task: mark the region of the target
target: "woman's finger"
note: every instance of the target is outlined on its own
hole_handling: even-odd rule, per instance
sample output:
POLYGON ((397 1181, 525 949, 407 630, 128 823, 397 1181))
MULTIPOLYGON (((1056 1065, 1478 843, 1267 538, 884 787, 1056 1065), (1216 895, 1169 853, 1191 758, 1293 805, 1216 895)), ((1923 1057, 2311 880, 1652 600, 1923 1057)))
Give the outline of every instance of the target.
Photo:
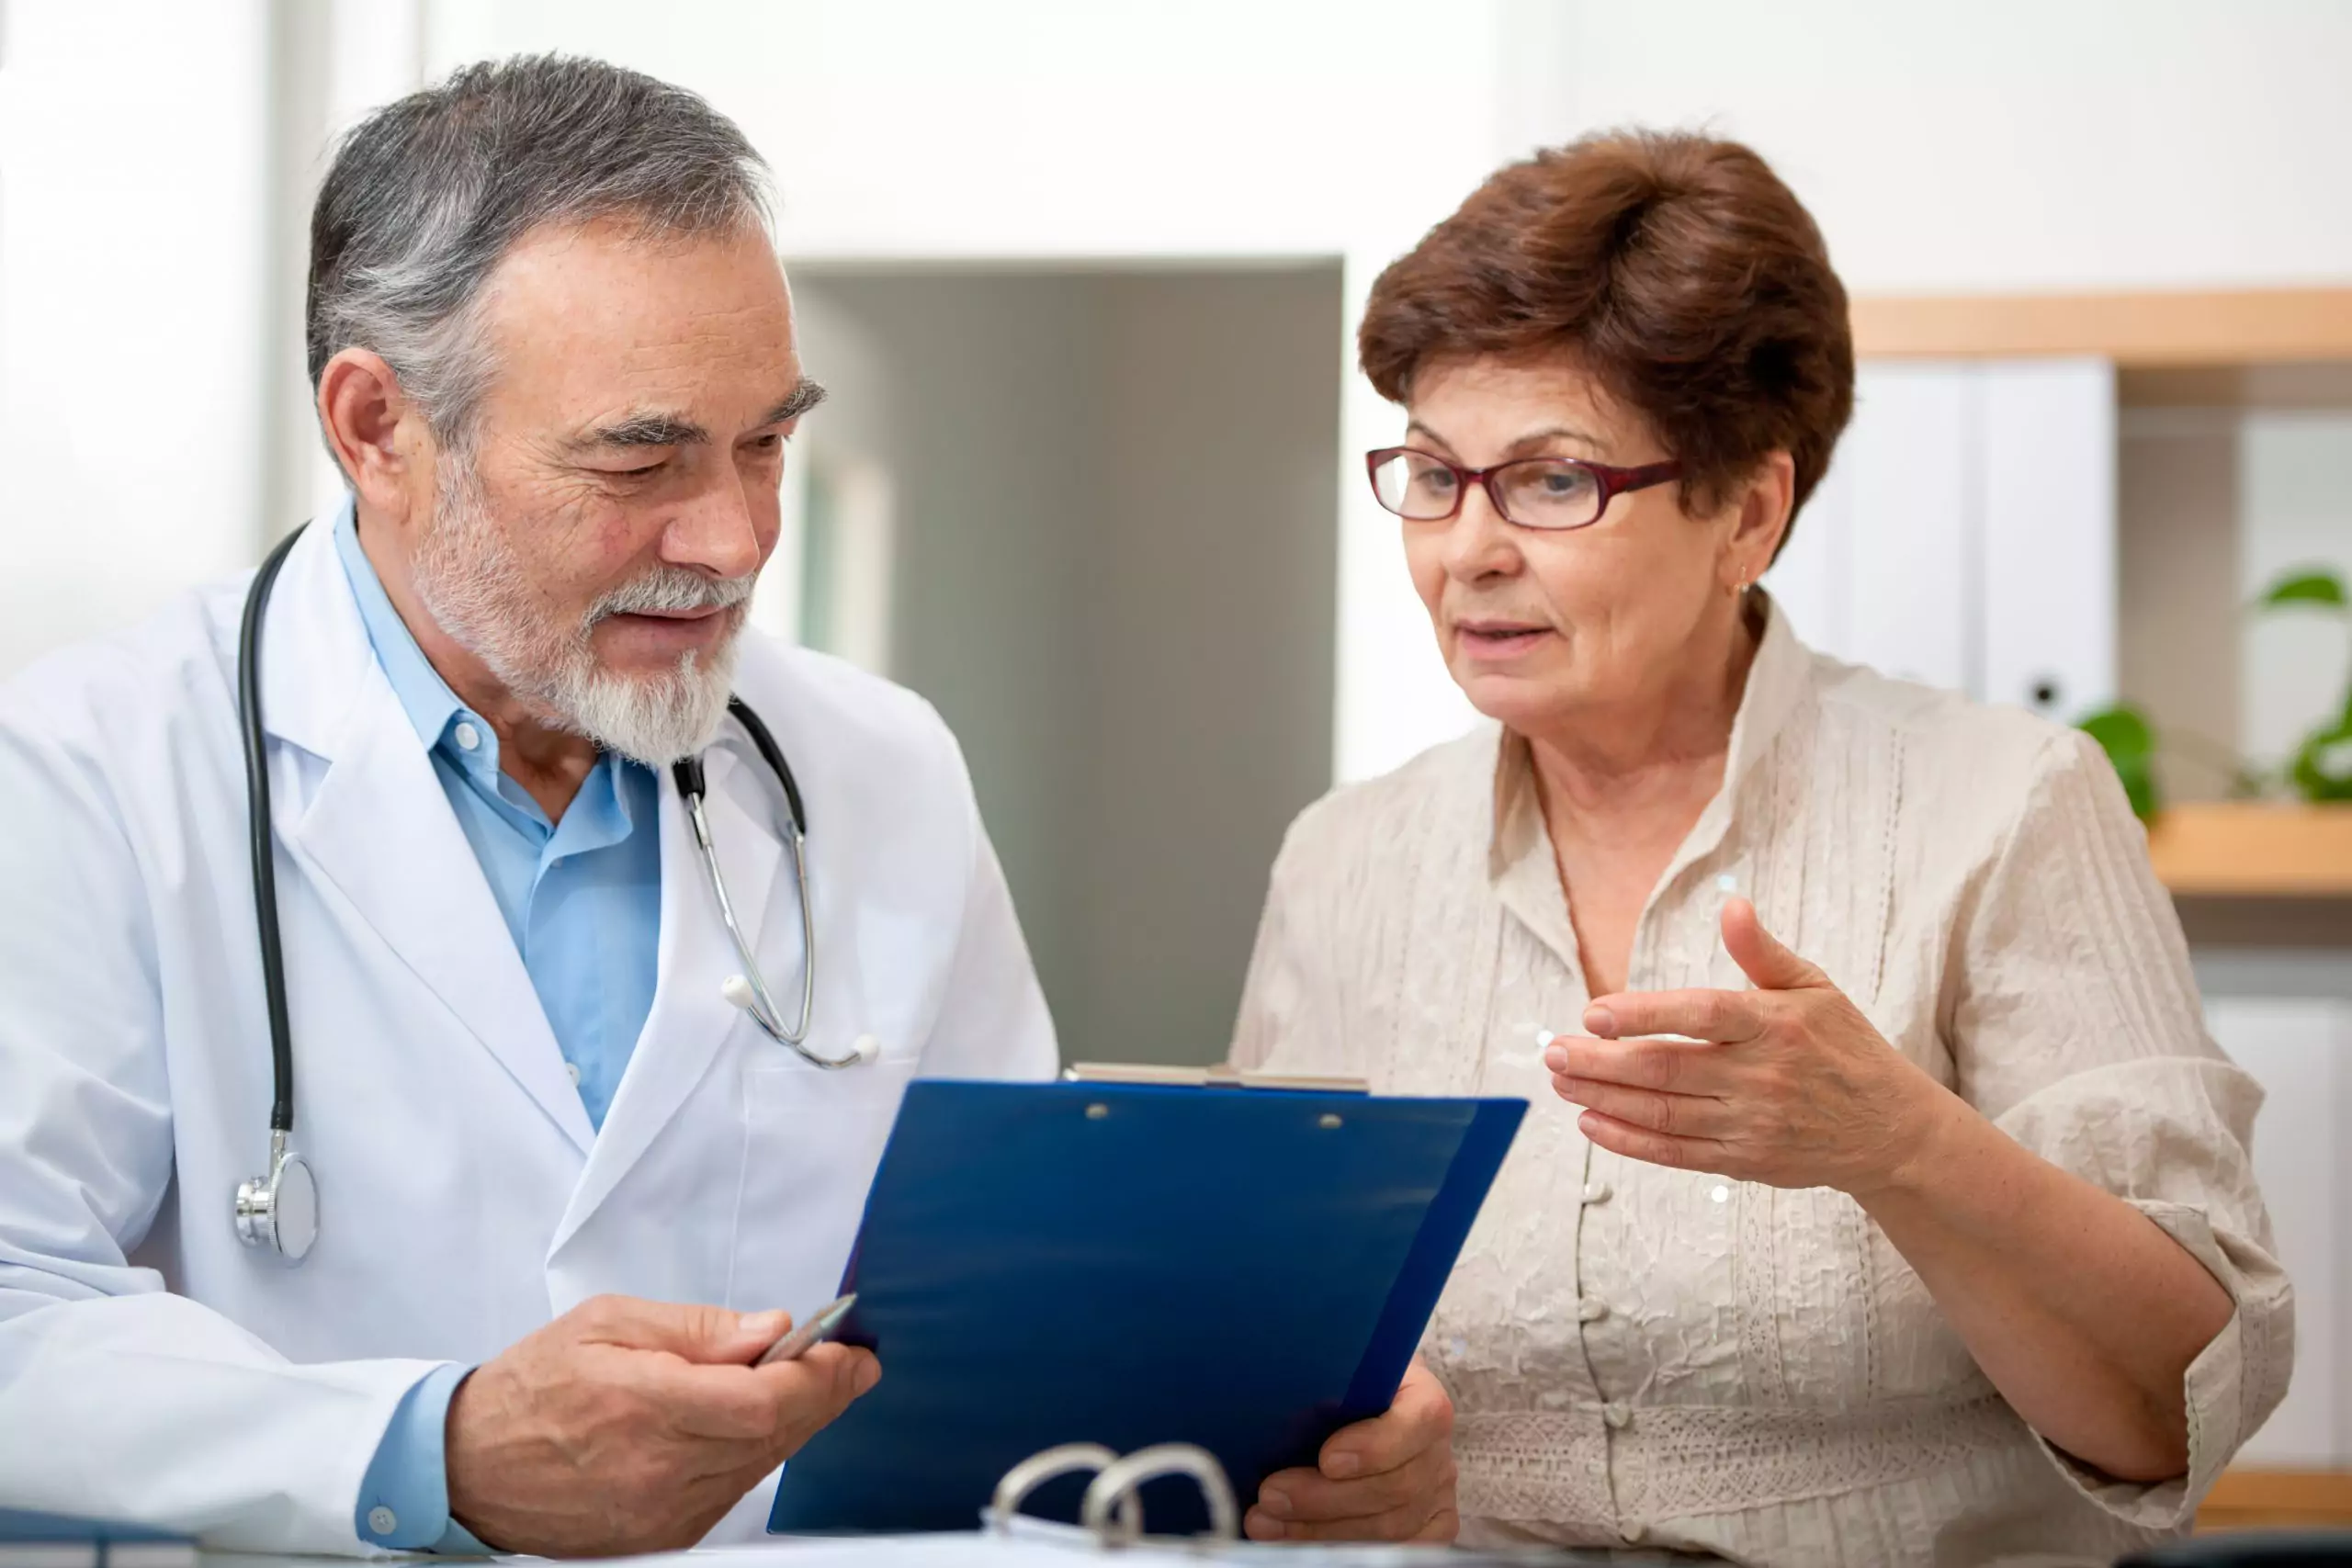
POLYGON ((1752 982, 1762 990, 1806 989, 1831 985, 1824 972, 1786 946, 1764 928, 1758 913, 1747 898, 1735 897, 1724 901, 1719 922, 1726 952, 1752 982))
POLYGON ((1371 1517, 1280 1520, 1261 1508, 1250 1509, 1244 1521, 1245 1533, 1250 1540, 1267 1541, 1403 1541, 1426 1538, 1450 1540, 1451 1534, 1440 1535, 1430 1529, 1440 1512, 1426 1501, 1415 1501, 1371 1517))
POLYGON ((1726 1131, 1729 1111, 1724 1101, 1710 1097, 1668 1093, 1566 1076, 1555 1077, 1555 1089, 1565 1100, 1637 1128, 1674 1137, 1717 1137, 1726 1131))
POLYGON ((1633 1087, 1682 1094, 1724 1094, 1736 1087, 1736 1065, 1725 1057, 1723 1046, 1710 1042, 1643 1039, 1621 1042, 1564 1035, 1555 1037, 1543 1055, 1546 1066, 1554 1075, 1592 1079, 1633 1087))
POLYGON ((1743 1172, 1733 1169, 1732 1151, 1725 1145, 1711 1139, 1669 1136, 1618 1120, 1600 1111, 1587 1110, 1578 1118, 1578 1129, 1595 1145, 1617 1155, 1662 1167, 1739 1175, 1743 1172))
POLYGON ((1418 1359, 1409 1364, 1387 1412, 1344 1427, 1325 1442, 1317 1457, 1320 1472, 1337 1481, 1394 1470, 1433 1449, 1443 1450, 1453 1430, 1453 1410, 1450 1396, 1440 1381, 1418 1359))
POLYGON ((1454 1461, 1450 1448, 1438 1446, 1411 1454, 1396 1468, 1345 1480, 1332 1480, 1309 1468, 1281 1472, 1262 1483, 1257 1506, 1273 1517, 1288 1521, 1317 1521, 1372 1518, 1419 1504, 1423 1517, 1435 1508, 1442 1489, 1451 1477, 1454 1461))
POLYGON ((1604 1040, 1663 1034, 1683 1035, 1702 1042, 1738 1043, 1757 1038, 1769 1025, 1770 1016, 1758 992, 1695 988, 1671 991, 1618 993, 1593 1000, 1585 1010, 1583 1021, 1587 1032, 1604 1040))

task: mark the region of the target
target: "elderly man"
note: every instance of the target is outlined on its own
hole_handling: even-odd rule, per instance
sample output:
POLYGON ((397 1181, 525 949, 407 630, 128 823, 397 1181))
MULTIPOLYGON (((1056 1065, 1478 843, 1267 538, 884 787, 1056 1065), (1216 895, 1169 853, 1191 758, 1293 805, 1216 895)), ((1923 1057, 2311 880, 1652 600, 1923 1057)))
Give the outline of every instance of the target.
MULTIPOLYGON (((901 1092, 915 1074, 1042 1078, 1057 1062, 1051 1026, 956 742, 925 703, 879 680, 744 631, 751 586, 776 540, 786 442, 822 393, 802 370, 752 149, 694 95, 591 62, 536 58, 470 69, 373 115, 340 148, 313 213, 307 340, 319 423, 352 493, 248 581, 200 590, 134 630, 65 651, 0 690, 0 1504, 151 1521, 236 1547, 325 1551, 488 1547, 548 1554, 651 1549, 758 1529, 775 1467, 880 1375, 871 1355, 833 1346, 760 1365, 787 1320, 831 1295, 901 1092)), ((1396 1414, 1333 1439, 1352 1479, 1291 1478, 1297 1533, 1362 1534, 1442 1480, 1443 1405, 1419 1382, 1396 1414)))
POLYGON ((786 444, 821 392, 803 373, 752 148, 695 96, 609 66, 546 59, 473 68, 374 115, 341 147, 314 209, 307 335, 318 420, 352 496, 295 541, 258 622, 257 727, 295 1093, 273 1119, 272 1019, 260 964, 238 694, 242 581, 198 592, 131 632, 63 652, 0 694, 0 1501, 187 1527, 219 1543, 323 1551, 469 1544, 552 1553, 690 1544, 878 1376, 872 1356, 834 1347, 754 1367, 785 1322, 831 1295, 900 1092, 913 1074, 1045 1077, 1057 1063, 1050 1023, 955 741, 926 704, 878 680, 743 631, 752 583, 776 540, 786 444), (797 779, 806 846, 783 783, 729 705, 731 693, 766 725, 797 779), (696 837, 706 826, 733 912, 721 912, 696 837), (669 774, 698 759, 699 824, 669 774), (289 1160, 263 1161, 279 1119, 289 1160))

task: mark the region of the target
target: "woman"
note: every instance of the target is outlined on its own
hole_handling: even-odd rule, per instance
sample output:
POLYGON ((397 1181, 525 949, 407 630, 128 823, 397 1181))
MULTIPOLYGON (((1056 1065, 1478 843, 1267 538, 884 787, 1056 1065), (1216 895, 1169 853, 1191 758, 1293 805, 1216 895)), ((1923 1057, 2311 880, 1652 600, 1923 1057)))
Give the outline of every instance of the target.
POLYGON ((2259 1091, 2205 1037, 2180 930, 2109 765, 2080 734, 1811 654, 1756 585, 1826 467, 1853 397, 1846 298, 1809 215, 1751 151, 1692 135, 1626 134, 1589 141, 1501 171, 1376 282, 1359 338, 1366 373, 1408 416, 1403 445, 1370 458, 1451 672, 1491 725, 1306 811, 1278 860, 1235 1045, 1243 1066, 1366 1076, 1385 1093, 1519 1094, 1535 1102, 1433 1322, 1424 1357, 1453 1400, 1464 1540, 1662 1545, 1774 1563, 1971 1562, 2050 1552, 2100 1561, 2184 1523, 2212 1478, 2284 1392, 2291 1309, 2245 1153, 2259 1091))

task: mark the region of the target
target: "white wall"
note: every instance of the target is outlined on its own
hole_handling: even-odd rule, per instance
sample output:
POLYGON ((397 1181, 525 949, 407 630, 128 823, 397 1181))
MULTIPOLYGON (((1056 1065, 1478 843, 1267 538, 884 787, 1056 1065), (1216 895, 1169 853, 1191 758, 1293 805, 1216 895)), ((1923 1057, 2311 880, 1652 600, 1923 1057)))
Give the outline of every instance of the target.
POLYGON ((265 31, 257 6, 20 3, 9 6, 0 79, 0 676, 65 639, 127 622, 184 585, 248 562, 260 525, 265 337, 265 31))
POLYGON ((1958 292, 2343 281, 2352 275, 2352 203, 2339 200, 2352 133, 2352 8, 2330 0, 1979 0, 1968 5, 1883 5, 1857 0, 1789 0, 1765 6, 1728 0, 1577 0, 1568 89, 1580 124, 1699 124, 1748 141, 1772 161, 1819 219, 1847 283, 1860 292, 1958 292))
POLYGON ((1439 201, 1491 162, 1498 109, 1490 98, 1495 6, 1395 0, 1268 6, 1252 0, 1026 0, 981 6, 956 0, 675 0, 652 28, 638 0, 432 0, 428 38, 433 68, 519 50, 560 49, 597 54, 695 87, 739 121, 777 169, 788 251, 797 256, 1066 257, 1335 254, 1352 235, 1417 232, 1439 201), (1430 80, 1421 48, 1443 41, 1449 113, 1399 113, 1396 96, 1430 80))

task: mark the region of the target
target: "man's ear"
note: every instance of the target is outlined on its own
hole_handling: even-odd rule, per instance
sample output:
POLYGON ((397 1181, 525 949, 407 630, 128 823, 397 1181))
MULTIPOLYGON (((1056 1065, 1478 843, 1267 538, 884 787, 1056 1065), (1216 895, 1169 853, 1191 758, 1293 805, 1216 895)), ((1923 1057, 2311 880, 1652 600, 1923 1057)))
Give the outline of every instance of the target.
POLYGON ((418 492, 418 475, 431 476, 433 444, 422 413, 401 390, 395 372, 385 360, 372 351, 353 347, 338 352, 322 371, 316 394, 317 411, 329 445, 359 500, 379 515, 404 521, 418 492))

